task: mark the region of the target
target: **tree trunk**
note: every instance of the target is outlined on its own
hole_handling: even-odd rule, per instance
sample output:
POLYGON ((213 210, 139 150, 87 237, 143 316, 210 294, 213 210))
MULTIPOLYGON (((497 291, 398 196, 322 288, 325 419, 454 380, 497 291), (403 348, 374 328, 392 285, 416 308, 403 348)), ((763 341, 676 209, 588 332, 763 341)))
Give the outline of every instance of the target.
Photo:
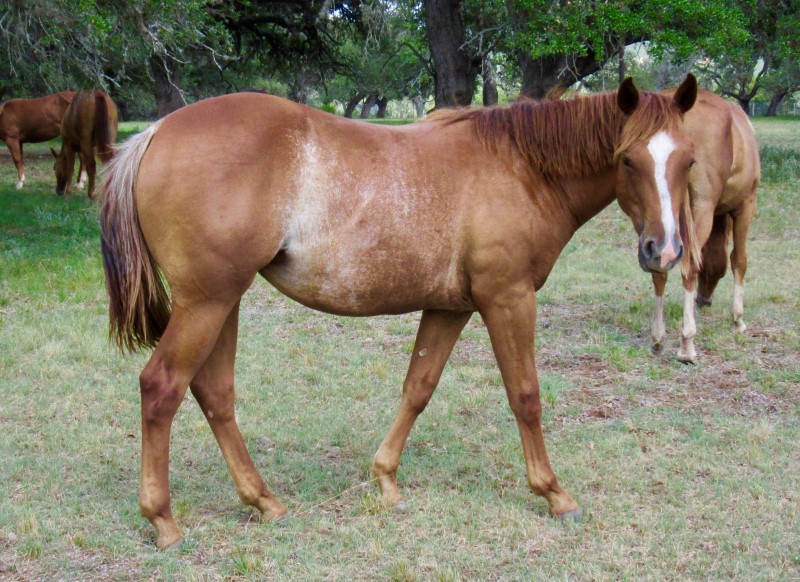
POLYGON ((473 58, 462 50, 466 38, 465 27, 460 15, 460 2, 456 0, 424 0, 426 19, 426 33, 434 66, 435 96, 435 105, 436 109, 455 106, 469 106, 472 102, 476 80, 480 67, 480 59, 473 58))
POLYGON ((746 115, 750 116, 750 105, 751 97, 748 96, 744 97, 738 96, 736 98, 739 105, 746 115))
POLYGON ((384 95, 377 100, 378 109, 376 114, 376 118, 383 119, 386 117, 386 112, 389 100, 387 96, 384 95))
POLYGON ((304 71, 298 71, 295 75, 293 82, 290 88, 289 95, 290 100, 303 104, 306 104, 308 100, 309 89, 307 76, 304 71))
POLYGON ((622 84, 626 77, 627 73, 627 69, 624 57, 625 57, 625 46, 623 45, 619 48, 618 55, 618 74, 619 84, 622 84))
POLYGON ((486 55, 482 62, 482 68, 483 86, 482 97, 484 106, 492 106, 498 104, 497 76, 493 65, 491 61, 490 55, 486 55))
POLYGON ((354 113, 357 106, 362 100, 364 97, 364 92, 358 92, 350 98, 347 103, 345 107, 344 113, 344 117, 348 118, 352 118, 354 113))
POLYGON ((602 67, 602 63, 597 60, 593 51, 589 50, 589 53, 585 56, 570 58, 568 63, 572 63, 572 68, 568 64, 567 55, 554 55, 533 59, 526 51, 518 51, 517 56, 522 74, 522 81, 521 94, 536 99, 544 99, 550 91, 562 92, 574 83, 597 71, 602 67))
POLYGON ((415 95, 411 100, 412 104, 414 105, 416 117, 421 119, 425 114, 425 105, 426 99, 420 95, 415 95))
POLYGON ((163 57, 159 55, 153 55, 150 60, 150 68, 155 82, 154 93, 157 109, 157 117, 161 118, 178 109, 184 105, 180 89, 180 85, 182 77, 180 70, 176 64, 170 69, 163 57))
POLYGON ((536 99, 545 99, 549 93, 559 95, 568 89, 570 85, 600 70, 603 65, 597 58, 594 51, 590 49, 587 55, 580 57, 573 55, 551 55, 534 59, 525 51, 517 52, 517 58, 522 74, 522 95, 536 99))
POLYGON ((375 104, 377 97, 377 92, 371 92, 365 100, 361 110, 360 117, 361 119, 365 119, 369 118, 372 106, 375 104))
POLYGON ((779 90, 781 89, 775 91, 772 95, 766 114, 767 117, 773 117, 777 116, 777 111, 779 106, 783 100, 791 91, 779 90))

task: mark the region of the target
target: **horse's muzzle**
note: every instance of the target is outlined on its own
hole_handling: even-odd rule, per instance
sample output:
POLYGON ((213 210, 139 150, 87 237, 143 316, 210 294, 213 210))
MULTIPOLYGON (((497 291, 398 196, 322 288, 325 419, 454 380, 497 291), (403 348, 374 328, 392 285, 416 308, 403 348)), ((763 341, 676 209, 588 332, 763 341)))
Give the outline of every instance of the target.
POLYGON ((681 260, 683 253, 683 244, 679 241, 677 246, 672 244, 672 241, 668 241, 659 248, 657 240, 653 237, 647 237, 639 245, 638 257, 641 268, 646 272, 658 272, 665 273, 672 269, 681 260))

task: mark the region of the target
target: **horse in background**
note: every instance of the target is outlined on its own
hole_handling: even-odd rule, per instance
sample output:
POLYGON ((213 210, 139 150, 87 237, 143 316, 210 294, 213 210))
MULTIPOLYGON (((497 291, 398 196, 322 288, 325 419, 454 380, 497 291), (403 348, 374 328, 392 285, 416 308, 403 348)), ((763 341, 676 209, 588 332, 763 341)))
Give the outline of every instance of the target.
POLYGON ((541 424, 541 405, 535 360, 536 292, 545 282, 561 251, 579 227, 617 198, 639 234, 639 261, 645 267, 666 272, 681 260, 688 207, 688 175, 694 148, 683 130, 683 115, 694 104, 697 82, 690 75, 673 97, 638 92, 630 78, 617 91, 570 101, 517 103, 507 108, 444 111, 418 123, 396 128, 356 122, 268 95, 241 93, 205 100, 177 110, 121 145, 106 172, 101 220, 101 244, 109 302, 111 336, 122 349, 156 348, 140 376, 142 423, 140 510, 156 529, 159 549, 178 543, 184 536, 171 511, 169 480, 170 431, 176 413, 189 387, 212 429, 242 501, 256 508, 266 521, 287 514, 287 508, 267 488, 249 454, 236 421, 234 378, 240 299, 259 274, 288 297, 321 311, 354 317, 423 311, 398 412, 373 460, 372 469, 386 504, 396 506, 403 498, 396 479, 401 454, 416 419, 428 404, 459 334, 476 310, 483 318, 519 430, 530 489, 546 499, 553 516, 576 517, 579 505, 559 484, 548 459, 541 424))
MULTIPOLYGON (((77 93, 70 91, 64 91, 44 97, 29 99, 11 99, 0 106, 0 137, 6 144, 10 152, 18 173, 17 189, 23 189, 25 180, 23 150, 24 143, 35 143, 48 141, 57 137, 61 134, 61 125, 64 114, 77 93)), ((76 187, 82 187, 82 182, 76 187)))
MULTIPOLYGON (((709 306, 718 281, 726 274, 728 241, 732 239, 730 262, 734 280, 734 288, 731 312, 735 331, 741 333, 746 330, 743 315, 744 278, 747 270, 746 238, 756 207, 756 194, 761 174, 758 147, 752 125, 744 112, 737 106, 708 91, 700 90, 695 106, 685 116, 684 129, 694 143, 696 163, 689 173, 689 188, 697 248, 688 250, 682 267, 684 298, 681 344, 678 360, 691 364, 697 357, 694 341, 696 333, 695 306, 709 306)), ((664 290, 667 279, 667 273, 652 272, 655 294, 655 312, 652 329, 653 352, 660 353, 665 336, 664 311, 664 290)), ((676 88, 662 92, 667 98, 676 94, 676 88)))
POLYGON ((88 176, 87 194, 89 199, 93 198, 96 170, 95 156, 99 157, 103 163, 107 163, 113 155, 113 146, 116 140, 118 125, 118 114, 116 105, 106 93, 101 91, 82 91, 76 95, 64 114, 61 126, 62 143, 60 153, 51 148, 55 160, 54 169, 56 177, 56 194, 69 196, 71 192, 70 184, 74 169, 75 154, 78 153, 88 176))

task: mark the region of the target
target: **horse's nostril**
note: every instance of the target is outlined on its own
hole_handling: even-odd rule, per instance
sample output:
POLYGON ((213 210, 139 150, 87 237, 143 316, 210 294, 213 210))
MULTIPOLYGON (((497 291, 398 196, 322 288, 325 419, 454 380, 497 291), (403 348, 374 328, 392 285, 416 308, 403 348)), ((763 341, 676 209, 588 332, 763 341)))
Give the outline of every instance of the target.
POLYGON ((644 256, 648 260, 652 260, 657 257, 658 252, 656 243, 654 239, 648 237, 645 241, 642 247, 644 256))

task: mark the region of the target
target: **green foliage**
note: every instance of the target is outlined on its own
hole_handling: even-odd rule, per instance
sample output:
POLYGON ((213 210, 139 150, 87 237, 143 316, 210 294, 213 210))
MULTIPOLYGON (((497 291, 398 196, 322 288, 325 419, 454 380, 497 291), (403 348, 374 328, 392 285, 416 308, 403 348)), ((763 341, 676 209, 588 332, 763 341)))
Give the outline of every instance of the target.
POLYGON ((591 51, 601 61, 609 56, 608 51, 623 44, 649 40, 656 55, 663 54, 668 49, 679 58, 688 58, 701 49, 715 54, 732 42, 745 42, 749 37, 744 14, 727 0, 713 0, 709 2, 696 0, 669 0, 661 2, 645 2, 574 0, 566 2, 552 2, 545 0, 517 0, 516 4, 524 13, 526 18, 515 41, 517 46, 526 50, 535 58, 561 54, 588 55, 591 51))

